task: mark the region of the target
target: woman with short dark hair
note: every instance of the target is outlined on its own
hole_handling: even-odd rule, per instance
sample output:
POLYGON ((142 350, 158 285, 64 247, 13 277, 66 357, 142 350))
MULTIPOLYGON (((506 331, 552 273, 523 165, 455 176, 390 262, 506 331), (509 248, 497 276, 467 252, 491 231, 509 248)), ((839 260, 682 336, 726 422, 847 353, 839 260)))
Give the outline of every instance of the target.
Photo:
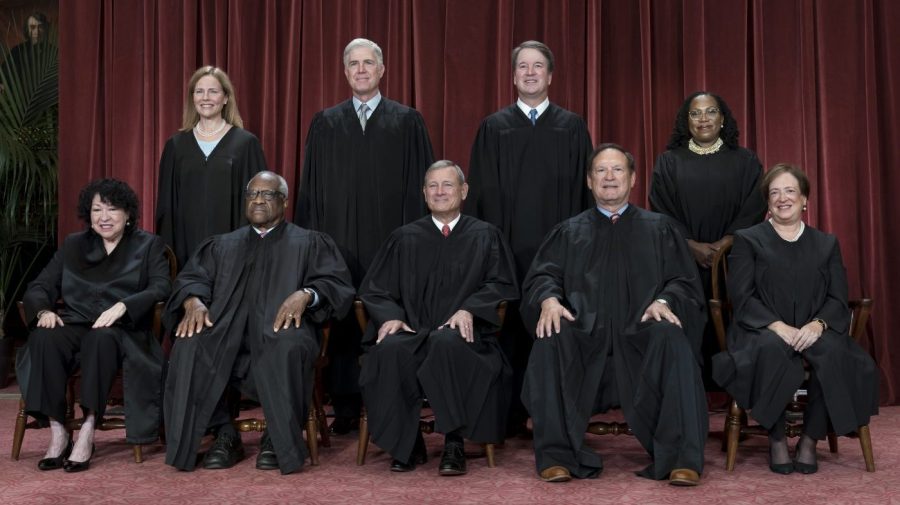
POLYGON ((137 196, 126 183, 113 179, 100 179, 89 184, 80 192, 77 215, 87 224, 87 230, 69 235, 51 261, 34 281, 29 284, 24 296, 26 318, 32 329, 16 370, 27 413, 39 419, 49 419, 51 440, 45 456, 37 465, 42 470, 63 469, 69 473, 88 469, 93 451, 94 431, 104 414, 110 389, 120 366, 124 369, 126 437, 130 443, 148 443, 156 440, 160 416, 162 352, 159 344, 150 331, 155 303, 166 299, 171 289, 170 271, 162 239, 135 227, 140 212, 137 196), (84 420, 76 442, 66 432, 66 385, 68 378, 78 368, 82 369, 79 402, 84 412, 84 420))

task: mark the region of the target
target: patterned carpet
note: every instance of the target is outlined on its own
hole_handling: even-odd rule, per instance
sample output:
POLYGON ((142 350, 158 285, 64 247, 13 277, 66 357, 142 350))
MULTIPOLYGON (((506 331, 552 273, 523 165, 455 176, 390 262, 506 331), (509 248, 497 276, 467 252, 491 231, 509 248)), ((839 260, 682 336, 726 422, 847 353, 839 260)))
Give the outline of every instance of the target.
MULTIPOLYGON (((17 399, 11 394, 0 394, 0 504, 60 504, 107 503, 175 504, 290 503, 317 504, 424 503, 447 504, 515 503, 591 504, 608 503, 633 504, 756 504, 789 503, 798 505, 831 503, 900 504, 900 407, 885 407, 871 425, 877 472, 867 474, 857 440, 840 438, 840 453, 830 454, 825 443, 820 443, 820 470, 816 475, 776 475, 767 470, 765 439, 755 438, 742 443, 734 473, 724 472, 724 454, 719 450, 723 415, 712 415, 711 424, 713 431, 706 448, 706 471, 698 488, 678 488, 637 477, 632 473, 648 463, 648 457, 632 437, 590 436, 590 443, 605 456, 605 471, 596 479, 557 484, 542 483, 536 478, 530 441, 515 439, 497 450, 497 468, 489 469, 483 456, 470 459, 468 476, 438 477, 437 469, 443 437, 426 436, 430 460, 413 473, 399 474, 388 472, 389 456, 371 445, 366 466, 355 466, 356 436, 333 437, 331 448, 321 448, 321 467, 305 467, 301 473, 286 476, 255 470, 254 460, 258 447, 258 435, 244 435, 248 458, 230 470, 180 472, 164 465, 163 446, 146 446, 144 464, 133 463, 131 447, 125 444, 119 431, 100 433, 91 469, 82 474, 67 474, 61 471, 42 472, 35 468, 49 440, 49 430, 28 430, 19 462, 9 458, 17 399)), ((472 454, 481 451, 477 446, 466 447, 472 454)))

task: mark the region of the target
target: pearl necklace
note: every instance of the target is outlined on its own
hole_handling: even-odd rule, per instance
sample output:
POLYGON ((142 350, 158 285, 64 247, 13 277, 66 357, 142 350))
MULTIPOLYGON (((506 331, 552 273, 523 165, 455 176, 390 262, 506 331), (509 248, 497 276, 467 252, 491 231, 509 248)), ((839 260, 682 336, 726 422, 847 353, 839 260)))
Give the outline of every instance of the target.
POLYGON ((705 155, 712 154, 718 152, 724 143, 719 136, 714 144, 707 147, 702 147, 694 142, 693 138, 689 140, 688 146, 691 151, 696 154, 701 155, 705 155))
POLYGON ((223 121, 220 127, 213 131, 208 131, 201 127, 199 121, 195 126, 195 132, 199 135, 205 137, 212 137, 217 135, 223 131, 228 124, 228 122, 223 120, 223 121))

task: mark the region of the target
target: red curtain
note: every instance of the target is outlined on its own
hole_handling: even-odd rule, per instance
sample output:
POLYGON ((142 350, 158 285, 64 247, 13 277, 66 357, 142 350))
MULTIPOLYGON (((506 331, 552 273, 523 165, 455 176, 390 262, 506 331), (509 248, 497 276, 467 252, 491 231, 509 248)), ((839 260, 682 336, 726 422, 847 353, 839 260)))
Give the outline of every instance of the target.
POLYGON ((352 38, 365 35, 384 48, 386 73, 381 92, 424 113, 437 156, 467 165, 470 146, 482 117, 514 101, 509 53, 516 44, 529 38, 547 42, 557 57, 550 99, 585 116, 595 142, 615 140, 634 152, 639 176, 632 200, 644 206, 654 157, 664 149, 677 107, 688 93, 698 89, 714 90, 728 101, 741 126, 741 143, 756 151, 767 167, 784 160, 802 165, 814 182, 807 221, 840 237, 850 282, 850 297, 871 296, 876 303, 867 344, 882 370, 882 401, 900 402, 900 342, 892 339, 893 286, 900 286, 900 267, 889 257, 900 248, 900 210, 900 144, 896 143, 900 100, 900 3, 890 0, 728 0, 494 0, 85 0, 60 3, 61 104, 60 111, 60 235, 80 228, 73 210, 78 189, 93 177, 114 176, 130 182, 142 198, 144 226, 152 229, 158 159, 164 141, 179 127, 187 77, 202 64, 222 66, 233 79, 246 128, 260 136, 269 164, 293 185, 301 172, 306 128, 315 112, 350 97, 340 61, 343 47, 352 38))

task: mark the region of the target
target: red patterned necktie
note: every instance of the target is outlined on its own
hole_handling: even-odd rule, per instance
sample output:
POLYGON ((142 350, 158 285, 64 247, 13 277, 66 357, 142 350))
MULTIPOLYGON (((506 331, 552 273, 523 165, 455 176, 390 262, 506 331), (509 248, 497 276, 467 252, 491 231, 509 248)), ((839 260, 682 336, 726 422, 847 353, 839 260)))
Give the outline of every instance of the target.
POLYGON ((616 224, 620 217, 621 216, 617 213, 614 213, 610 215, 610 219, 614 225, 615 224, 616 224))
POLYGON ((450 233, 450 229, 449 225, 445 224, 444 224, 441 230, 441 232, 444 237, 448 237, 450 233))

